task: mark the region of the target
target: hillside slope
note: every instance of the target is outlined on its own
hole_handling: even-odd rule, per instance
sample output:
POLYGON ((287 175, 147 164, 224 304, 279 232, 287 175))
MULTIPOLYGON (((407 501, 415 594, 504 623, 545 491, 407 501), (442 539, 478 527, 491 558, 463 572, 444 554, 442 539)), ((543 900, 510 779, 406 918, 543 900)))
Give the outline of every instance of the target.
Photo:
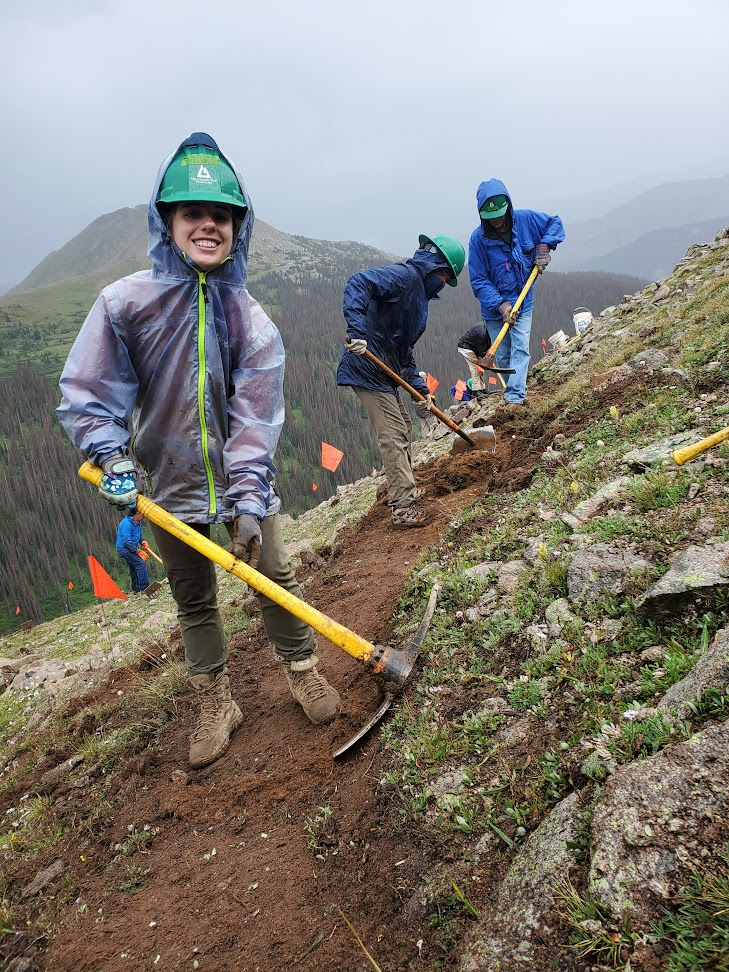
POLYGON ((289 697, 245 588, 221 572, 221 605, 231 643, 232 685, 247 718, 223 760, 194 774, 186 766, 187 736, 193 714, 179 660, 179 639, 168 594, 99 606, 3 640, 1 670, 10 686, 0 697, 3 888, 1 957, 52 972, 160 968, 276 971, 292 965, 319 972, 368 967, 357 940, 387 972, 623 969, 722 969, 729 963, 729 757, 729 480, 727 443, 678 468, 671 450, 724 427, 729 413, 729 233, 713 244, 695 248, 667 279, 621 301, 568 348, 540 362, 529 382, 530 409, 513 417, 471 402, 454 414, 470 428, 491 420, 499 437, 496 453, 450 454, 452 436, 434 424, 419 447, 418 477, 434 519, 424 530, 394 534, 386 506, 375 500, 376 476, 348 486, 285 528, 309 602, 374 643, 405 647, 436 581, 440 588, 436 611, 416 673, 387 721, 339 764, 330 755, 375 711, 378 685, 352 658, 320 638, 322 664, 344 698, 339 716, 323 730, 308 725, 289 697))

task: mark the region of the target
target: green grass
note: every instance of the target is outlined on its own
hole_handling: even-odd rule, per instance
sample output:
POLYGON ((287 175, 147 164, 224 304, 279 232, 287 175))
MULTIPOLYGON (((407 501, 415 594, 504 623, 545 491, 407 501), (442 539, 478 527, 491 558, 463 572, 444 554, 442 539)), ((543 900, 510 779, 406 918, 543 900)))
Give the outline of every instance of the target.
POLYGON ((669 972, 721 972, 729 966, 729 854, 726 849, 718 854, 715 870, 705 866, 692 871, 689 885, 678 895, 676 907, 666 913, 651 931, 671 950, 665 968, 669 972))

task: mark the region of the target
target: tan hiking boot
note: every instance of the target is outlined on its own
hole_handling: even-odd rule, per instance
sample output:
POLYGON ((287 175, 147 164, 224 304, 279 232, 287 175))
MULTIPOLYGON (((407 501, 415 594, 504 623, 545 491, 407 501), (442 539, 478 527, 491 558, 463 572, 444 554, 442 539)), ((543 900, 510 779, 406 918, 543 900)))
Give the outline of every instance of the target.
POLYGON ((315 724, 323 723, 334 717, 340 698, 338 693, 317 670, 318 658, 314 654, 306 660, 289 662, 279 658, 283 666, 288 684, 294 698, 302 707, 309 720, 315 724))
POLYGON ((190 737, 189 761, 193 768, 201 768, 211 763, 224 754, 229 745, 231 734, 243 723, 243 716, 238 706, 231 698, 230 684, 227 668, 216 674, 203 674, 190 677, 189 683, 198 696, 200 704, 200 712, 197 723, 190 737))
POLYGON ((409 506, 398 509, 393 509, 392 514, 393 525, 405 528, 414 528, 426 526, 429 521, 428 515, 422 505, 415 503, 409 506))

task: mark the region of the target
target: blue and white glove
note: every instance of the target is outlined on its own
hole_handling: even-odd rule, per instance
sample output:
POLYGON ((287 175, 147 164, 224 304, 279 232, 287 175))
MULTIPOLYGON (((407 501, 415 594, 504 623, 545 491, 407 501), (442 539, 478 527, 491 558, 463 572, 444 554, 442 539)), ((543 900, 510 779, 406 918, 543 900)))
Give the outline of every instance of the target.
POLYGON ((137 474, 133 463, 128 457, 116 456, 104 460, 102 464, 103 471, 99 488, 100 494, 113 505, 134 507, 138 496, 137 481, 137 474))
POLYGON ((235 518, 233 528, 232 543, 228 551, 255 570, 259 564, 262 537, 260 524, 257 518, 251 514, 241 514, 235 518))

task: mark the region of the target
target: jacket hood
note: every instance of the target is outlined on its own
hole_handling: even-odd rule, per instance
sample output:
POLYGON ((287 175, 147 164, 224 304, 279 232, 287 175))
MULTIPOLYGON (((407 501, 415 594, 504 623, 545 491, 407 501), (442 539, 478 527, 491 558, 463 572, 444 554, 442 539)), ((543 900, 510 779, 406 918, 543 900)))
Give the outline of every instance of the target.
POLYGON ((451 270, 450 265, 443 255, 438 252, 427 251, 423 249, 418 249, 411 258, 405 261, 409 265, 414 266, 424 281, 429 272, 436 270, 451 270))
POLYGON ((217 279, 244 285, 246 280, 249 243, 254 222, 254 214, 252 204, 238 169, 234 163, 219 147, 215 140, 207 133, 195 132, 183 141, 162 163, 158 171, 148 209, 148 226, 149 232, 148 255, 156 270, 179 277, 197 271, 183 259, 181 252, 173 242, 157 207, 157 200, 164 175, 171 162, 184 147, 201 144, 213 149, 221 155, 234 171, 247 206, 245 215, 232 246, 229 259, 212 271, 217 279))
POLYGON ((476 194, 477 202, 477 209, 479 212, 488 198, 497 195, 505 195, 509 201, 510 211, 513 211, 513 203, 509 193, 504 183, 498 179, 492 179, 481 182, 479 185, 476 194))

